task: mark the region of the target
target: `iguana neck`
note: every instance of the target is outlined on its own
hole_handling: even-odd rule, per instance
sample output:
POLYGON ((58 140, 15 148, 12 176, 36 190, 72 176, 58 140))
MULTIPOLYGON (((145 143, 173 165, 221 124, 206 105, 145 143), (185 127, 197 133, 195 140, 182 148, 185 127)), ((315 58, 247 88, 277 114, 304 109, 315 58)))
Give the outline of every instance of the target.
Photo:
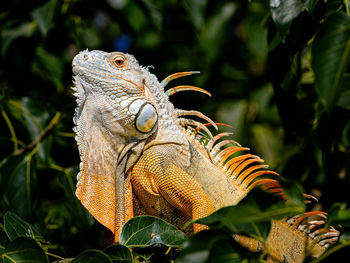
POLYGON ((78 175, 78 180, 76 194, 80 201, 99 222, 108 228, 114 233, 118 234, 122 226, 132 215, 133 211, 129 211, 130 207, 129 203, 132 197, 129 174, 128 170, 134 164, 141 153, 144 146, 145 140, 136 140, 132 138, 117 136, 107 126, 112 125, 117 129, 121 126, 120 121, 111 119, 111 123, 105 123, 100 117, 110 113, 107 109, 103 114, 95 109, 94 103, 102 103, 96 101, 93 96, 88 96, 84 104, 92 107, 83 107, 77 121, 77 140, 81 158, 80 171, 78 175))

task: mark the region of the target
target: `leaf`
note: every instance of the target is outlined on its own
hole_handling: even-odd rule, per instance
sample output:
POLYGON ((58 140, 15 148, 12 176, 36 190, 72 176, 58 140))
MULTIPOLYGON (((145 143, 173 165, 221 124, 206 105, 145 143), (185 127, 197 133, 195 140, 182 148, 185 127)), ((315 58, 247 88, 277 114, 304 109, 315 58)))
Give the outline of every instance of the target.
POLYGON ((132 262, 132 255, 130 251, 126 246, 119 244, 115 244, 108 247, 104 250, 104 253, 108 254, 112 260, 113 263, 117 263, 132 262))
POLYGON ((253 125, 252 129, 253 139, 253 145, 257 152, 263 159, 268 160, 267 163, 273 167, 277 164, 279 160, 278 149, 279 144, 278 143, 278 137, 276 137, 276 134, 274 130, 272 130, 270 126, 257 124, 253 125))
POLYGON ((62 82, 64 70, 63 60, 59 56, 59 55, 48 52, 42 45, 38 45, 35 51, 36 61, 32 65, 31 69, 34 74, 40 77, 45 80, 50 81, 55 86, 58 93, 63 92, 64 88, 63 82, 62 82))
POLYGON ((19 38, 24 37, 29 37, 33 34, 35 27, 35 23, 31 22, 27 22, 22 24, 16 28, 6 29, 8 28, 3 29, 1 36, 2 40, 1 55, 5 55, 8 49, 12 42, 19 38))
POLYGON ((328 225, 340 225, 343 227, 350 227, 350 210, 346 210, 344 204, 336 203, 332 205, 332 206, 328 212, 327 226, 328 225))
POLYGON ((248 234, 252 236, 259 236, 265 239, 268 235, 268 231, 271 219, 279 219, 296 215, 304 212, 306 206, 298 206, 294 204, 287 206, 284 201, 280 198, 264 192, 258 189, 255 189, 249 193, 247 197, 236 206, 231 206, 222 208, 207 217, 192 221, 194 222, 207 225, 212 228, 221 230, 230 231, 233 233, 248 234))
POLYGON ((76 256, 72 262, 73 263, 97 263, 95 262, 102 263, 112 263, 112 261, 110 257, 106 254, 98 250, 88 249, 90 250, 86 250, 78 255, 77 258, 76 256))
POLYGON ((21 110, 23 111, 23 115, 27 122, 27 126, 32 140, 36 139, 44 128, 49 118, 49 115, 45 108, 44 108, 42 104, 38 104, 36 100, 36 99, 29 97, 22 97, 21 102, 21 110))
POLYGON ((316 87, 322 102, 326 107, 328 111, 331 110, 334 104, 337 99, 343 78, 344 72, 347 66, 349 60, 350 44, 350 17, 342 12, 329 15, 321 29, 316 36, 312 48, 312 67, 315 73, 316 87))
POLYGON ((97 49, 101 44, 100 36, 99 35, 97 31, 93 28, 83 28, 81 34, 82 42, 84 45, 85 46, 90 49, 97 49))
POLYGON ((231 18, 237 10, 235 3, 225 3, 218 12, 209 19, 207 24, 203 27, 201 31, 199 40, 205 55, 209 64, 211 64, 218 55, 218 54, 221 49, 225 35, 225 29, 226 25, 231 18))
POLYGON ((31 206, 32 200, 31 202, 33 179, 33 167, 31 157, 30 155, 22 155, 18 156, 11 156, 3 160, 1 164, 1 169, 0 171, 2 191, 4 200, 9 208, 21 217, 24 218, 29 218, 32 209, 31 206))
POLYGON ((246 35, 247 33, 247 42, 250 52, 260 60, 264 61, 265 60, 266 60, 268 50, 267 35, 267 28, 263 25, 261 21, 263 17, 256 15, 254 15, 247 19, 244 24, 246 35))
POLYGON ((8 239, 7 239, 5 231, 1 230, 0 231, 0 256, 1 254, 5 249, 7 247, 8 239))
POLYGON ((225 123, 232 126, 232 130, 235 136, 235 140, 240 141, 240 142, 243 140, 245 132, 245 117, 247 114, 249 105, 247 101, 245 100, 234 101, 230 101, 227 103, 222 103, 219 108, 217 112, 217 117, 218 121, 225 123))
POLYGON ((129 247, 149 247, 153 245, 163 245, 169 247, 179 247, 188 239, 185 234, 174 226, 158 218, 149 216, 138 216, 133 218, 126 222, 122 229, 119 239, 120 244, 125 245, 129 247))
POLYGON ((66 215, 77 225, 81 231, 91 228, 95 222, 92 216, 76 197, 75 195, 76 185, 76 180, 75 178, 79 171, 79 167, 73 167, 75 168, 65 169, 58 175, 60 175, 57 179, 57 185, 61 187, 64 192, 64 196, 65 200, 64 205, 67 209, 68 213, 66 215))
POLYGON ((303 5, 304 3, 305 9, 306 9, 308 13, 312 14, 314 8, 318 2, 320 0, 303 0, 303 5))
MULTIPOLYGON (((47 124, 49 118, 49 114, 43 104, 37 104, 37 98, 29 97, 22 97, 20 101, 14 100, 9 100, 8 107, 10 111, 12 116, 14 117, 24 125, 28 132, 30 137, 30 142, 36 140, 47 124)), ((50 145, 48 140, 43 140, 40 144, 38 151, 39 155, 42 160, 48 160, 49 156, 50 145)))
POLYGON ((207 5, 207 0, 186 0, 183 2, 184 7, 187 11, 192 22, 194 26, 198 32, 200 30, 204 20, 204 17, 205 9, 207 5))
POLYGON ((128 1, 123 11, 126 15, 125 16, 130 26, 135 32, 142 33, 141 31, 145 28, 148 23, 148 19, 143 11, 137 2, 132 1, 128 1))
POLYGON ((336 102, 336 106, 338 106, 344 108, 348 110, 350 109, 350 74, 345 73, 343 81, 342 86, 340 89, 339 95, 336 102))
POLYGON ((192 236, 189 241, 185 242, 185 246, 176 262, 181 263, 193 262, 197 263, 212 262, 243 262, 243 258, 242 256, 245 251, 246 254, 246 251, 236 243, 230 234, 212 230, 207 231, 202 231, 192 236))
POLYGON ((44 238, 42 236, 38 230, 33 226, 25 221, 19 217, 14 213, 10 212, 7 212, 4 217, 4 226, 6 233, 11 241, 18 237, 30 237, 38 241, 39 242, 45 242, 44 238))
POLYGON ((149 16, 149 17, 153 23, 153 24, 158 31, 162 30, 163 26, 163 16, 161 10, 158 9, 152 2, 154 1, 146 0, 142 0, 142 3, 146 6, 149 16))
POLYGON ((306 208, 304 197, 304 191, 300 184, 299 184, 292 180, 285 178, 281 177, 280 179, 279 177, 279 181, 288 201, 288 205, 291 206, 299 207, 301 210, 305 210, 306 208))
POLYGON ((43 36, 47 36, 46 35, 51 28, 53 28, 54 24, 55 9, 58 4, 57 5, 57 0, 50 0, 45 4, 36 9, 31 13, 32 17, 37 23, 40 31, 43 36))
POLYGON ((287 0, 289 1, 281 0, 270 0, 270 5, 271 9, 272 17, 277 27, 283 41, 285 40, 289 32, 290 27, 293 20, 295 18, 302 12, 303 8, 303 6, 301 0, 287 0))
POLYGON ((48 262, 48 258, 43 250, 34 239, 27 237, 18 237, 10 243, 1 256, 4 263, 41 263, 48 262))

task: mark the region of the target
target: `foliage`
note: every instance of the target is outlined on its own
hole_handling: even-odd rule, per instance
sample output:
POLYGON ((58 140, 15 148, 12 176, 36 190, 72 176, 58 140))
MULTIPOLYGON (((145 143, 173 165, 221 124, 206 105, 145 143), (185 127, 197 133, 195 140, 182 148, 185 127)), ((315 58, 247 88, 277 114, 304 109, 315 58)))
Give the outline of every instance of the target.
MULTIPOLYGON (((178 231, 176 240, 170 235, 164 236, 164 229, 174 229, 168 223, 149 217, 135 219, 148 226, 161 225, 163 230, 149 241, 149 228, 122 230, 137 232, 139 243, 115 245, 103 248, 104 230, 81 205, 74 194, 79 157, 71 128, 75 104, 71 89, 71 60, 77 52, 86 48, 110 51, 117 50, 134 54, 142 65, 155 65, 154 73, 161 79, 174 72, 199 69, 203 74, 185 80, 212 92, 212 100, 198 94, 195 101, 189 94, 174 95, 171 100, 178 108, 199 109, 217 121, 231 124, 235 139, 263 157, 281 175, 301 183, 307 192, 319 198, 323 210, 329 210, 329 223, 336 226, 342 225, 342 238, 338 245, 330 248, 321 260, 332 260, 348 251, 350 220, 348 188, 350 184, 350 77, 349 73, 350 29, 349 2, 341 0, 244 1, 172 0, 164 1, 156 0, 56 1, 12 1, 6 0, 0 13, 1 40, 0 45, 0 219, 0 262, 15 262, 21 258, 35 262, 48 262, 56 259, 55 254, 67 259, 75 257, 74 262, 87 262, 87 258, 99 258, 98 262, 163 261, 178 258, 179 262, 241 261, 246 259, 253 262, 262 259, 265 255, 254 255, 236 244, 230 236, 233 230, 265 239, 269 216, 281 214, 281 207, 268 198, 264 206, 253 201, 260 195, 254 192, 240 206, 219 211, 203 221, 211 226, 212 230, 196 234, 187 241, 182 232, 178 231), (255 227, 245 221, 252 210, 257 212, 255 227), (255 229, 263 231, 260 237, 255 229)), ((300 201, 297 191, 291 190, 290 197, 300 201)))

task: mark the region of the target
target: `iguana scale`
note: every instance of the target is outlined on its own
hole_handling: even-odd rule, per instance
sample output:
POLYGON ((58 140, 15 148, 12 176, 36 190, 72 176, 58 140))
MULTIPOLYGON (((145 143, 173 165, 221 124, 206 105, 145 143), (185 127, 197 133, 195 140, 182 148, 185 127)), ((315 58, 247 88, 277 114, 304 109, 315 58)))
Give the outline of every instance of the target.
MULTIPOLYGON (((268 170, 262 159, 255 155, 246 152, 248 149, 229 139, 221 139, 229 133, 222 133, 212 136, 208 126, 217 128, 217 124, 200 112, 176 109, 169 100, 169 96, 182 90, 194 90, 209 93, 199 88, 190 86, 178 86, 165 91, 164 87, 173 79, 193 74, 198 72, 182 72, 171 75, 161 82, 145 67, 140 66, 132 55, 117 52, 109 53, 101 51, 82 51, 73 59, 74 88, 77 104, 74 118, 76 138, 81 158, 76 194, 78 198, 91 214, 102 224, 112 231, 117 243, 121 228, 126 221, 137 215, 151 215, 159 217, 179 227, 183 226, 188 220, 202 218, 225 206, 237 205, 253 187, 260 185, 274 193, 283 196, 283 192, 277 180, 260 176, 277 176, 275 172, 268 170), (195 116, 205 120, 205 124, 183 116, 195 116), (209 136, 205 136, 201 131, 205 131, 209 136)), ((310 212, 305 215, 281 221, 274 221, 265 247, 273 260, 289 262, 302 262, 307 247, 314 256, 319 256, 327 246, 338 238, 339 232, 331 228, 321 231, 319 226, 325 223, 325 215, 321 212, 310 212), (315 213, 319 219, 309 222, 304 219, 315 213), (311 238, 317 235, 317 242, 311 238)), ((258 241, 237 234, 236 240, 252 250, 256 251, 262 248, 258 241)), ((195 223, 192 231, 197 232, 207 227, 195 223)))

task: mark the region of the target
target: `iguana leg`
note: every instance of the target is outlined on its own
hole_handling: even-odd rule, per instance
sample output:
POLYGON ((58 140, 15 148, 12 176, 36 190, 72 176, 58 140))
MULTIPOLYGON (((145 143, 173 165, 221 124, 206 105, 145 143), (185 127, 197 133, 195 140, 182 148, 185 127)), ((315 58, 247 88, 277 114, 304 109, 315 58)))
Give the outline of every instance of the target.
MULTIPOLYGON (((144 153, 132 170, 131 177, 132 188, 138 199, 148 211, 153 210, 151 214, 156 215, 155 210, 163 211, 167 209, 160 199, 164 199, 173 207, 179 210, 189 219, 195 219, 207 216, 216 210, 214 205, 205 193, 197 181, 185 171, 175 165, 169 160, 164 158, 160 153, 149 151, 144 153)), ((194 231, 198 231, 206 228, 204 225, 194 224, 194 231)))

